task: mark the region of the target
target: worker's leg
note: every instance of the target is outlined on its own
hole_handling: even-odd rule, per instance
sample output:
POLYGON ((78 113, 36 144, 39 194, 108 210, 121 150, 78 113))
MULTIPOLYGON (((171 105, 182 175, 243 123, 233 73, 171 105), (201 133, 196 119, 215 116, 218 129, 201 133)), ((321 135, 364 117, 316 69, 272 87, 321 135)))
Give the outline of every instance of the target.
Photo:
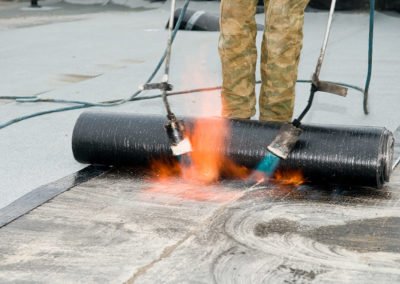
POLYGON ((255 106, 256 102, 255 91, 255 71, 257 58, 256 39, 257 30, 256 26, 255 17, 257 0, 221 0, 221 12, 220 25, 221 29, 219 43, 219 51, 222 65, 223 85, 221 95, 223 109, 221 114, 225 117, 248 118, 255 114, 255 106))
POLYGON ((302 45, 304 16, 304 12, 309 0, 267 0, 265 4, 266 22, 262 47, 261 68, 262 84, 260 96, 260 120, 285 121, 290 121, 292 117, 293 113, 298 66, 302 45))

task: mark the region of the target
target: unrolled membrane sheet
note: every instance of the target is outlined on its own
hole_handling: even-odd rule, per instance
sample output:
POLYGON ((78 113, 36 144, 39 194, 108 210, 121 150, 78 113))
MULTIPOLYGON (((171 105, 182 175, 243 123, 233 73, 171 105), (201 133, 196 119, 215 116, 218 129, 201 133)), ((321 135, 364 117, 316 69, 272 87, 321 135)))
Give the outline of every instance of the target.
MULTIPOLYGON (((303 131, 295 147, 286 160, 280 161, 279 168, 283 170, 301 169, 303 174, 308 181, 372 186, 379 188, 390 178, 393 155, 393 134, 385 128, 379 127, 365 127, 302 125, 303 131)), ((169 144, 164 128, 167 119, 163 116, 120 113, 94 112, 84 112, 78 119, 75 126, 72 139, 72 147, 74 156, 76 160, 83 163, 122 166, 146 165, 153 159, 167 158, 174 159, 169 144)), ((223 152, 236 163, 254 169, 268 153, 266 147, 276 135, 281 125, 281 123, 250 120, 224 120, 229 130, 227 143, 217 148, 206 149, 212 152, 223 152)), ((217 125, 222 118, 184 118, 188 133, 192 133, 196 121, 208 121, 210 125, 217 125)))

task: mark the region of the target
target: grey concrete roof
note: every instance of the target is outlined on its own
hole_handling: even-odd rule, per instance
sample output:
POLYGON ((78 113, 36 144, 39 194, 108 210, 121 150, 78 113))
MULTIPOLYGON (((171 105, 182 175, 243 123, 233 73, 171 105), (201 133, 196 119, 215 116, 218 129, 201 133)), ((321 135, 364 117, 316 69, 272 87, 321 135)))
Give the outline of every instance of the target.
MULTIPOLYGON (((161 186, 140 170, 92 168, 70 175, 85 167, 72 159, 71 134, 80 110, 43 116, 15 124, 0 131, 0 282, 5 283, 248 283, 396 283, 400 281, 400 201, 400 168, 396 169, 389 184, 383 189, 361 189, 325 185, 316 186, 302 185, 296 188, 272 184, 249 185, 238 181, 225 181, 207 186, 188 185, 178 178, 171 184, 161 186), (22 196, 10 206, 1 208, 22 196)), ((0 2, 0 95, 22 96, 40 94, 40 98, 61 98, 96 101, 126 97, 133 93, 151 72, 165 47, 166 35, 164 27, 168 14, 168 2, 164 4, 137 0, 113 0, 115 4, 127 3, 131 9, 116 5, 82 7, 55 1, 40 2, 49 9, 35 10, 26 9, 26 3, 0 2)), ((362 95, 352 90, 346 99, 326 94, 318 94, 316 102, 305 121, 311 123, 385 126, 394 131, 399 125, 400 58, 398 51, 400 40, 399 15, 377 13, 376 43, 373 80, 371 85, 370 116, 362 113, 362 95)), ((363 86, 366 70, 368 14, 338 13, 321 78, 363 86)), ((171 81, 177 90, 214 86, 221 83, 221 70, 217 50, 218 33, 184 31, 179 34, 173 49, 171 81)), ((324 32, 327 13, 306 13, 304 46, 298 78, 309 78, 314 69, 324 32)), ((170 98, 175 113, 186 115, 218 115, 220 110, 218 91, 207 94, 193 94, 170 98)), ((66 105, 38 104, 24 104, 4 100, 0 106, 0 123, 22 115, 66 105)), ((165 112, 159 99, 132 103, 104 110, 159 114, 165 112)), ((295 114, 305 107, 309 86, 298 84, 295 114)), ((213 2, 192 2, 191 8, 217 12, 218 4, 213 2)), ((396 141, 396 161, 399 157, 400 143, 396 141)), ((263 15, 257 15, 257 22, 262 23, 263 15)))
MULTIPOLYGON (((0 95, 12 95, 17 96, 41 94, 40 98, 61 98, 96 101, 126 97, 133 93, 152 71, 165 46, 167 33, 164 28, 168 14, 168 2, 164 4, 139 1, 130 2, 134 9, 123 9, 118 6, 88 6, 82 10, 68 4, 55 2, 41 2, 44 6, 55 8, 41 11, 21 10, 26 3, 0 2, 0 95)), ((37 187, 63 177, 85 167, 73 159, 71 149, 71 134, 76 119, 81 111, 73 111, 34 118, 0 130, 0 177, 0 208, 37 187)), ((330 124, 379 125, 395 130, 400 123, 399 97, 400 83, 399 79, 400 69, 398 47, 400 42, 399 15, 377 13, 374 69, 370 95, 370 116, 365 116, 362 111, 362 96, 353 90, 346 99, 326 94, 320 94, 305 122, 330 124)), ((345 82, 363 86, 366 73, 368 22, 368 14, 338 13, 335 18, 331 40, 321 75, 322 79, 345 82)), ((218 32, 192 32, 184 31, 178 35, 173 50, 171 81, 177 90, 221 85, 221 70, 217 50, 218 32)), ((298 78, 309 79, 315 67, 323 36, 327 16, 326 12, 306 14, 304 45, 298 78)), ((172 106, 176 113, 190 115, 218 115, 220 108, 218 92, 206 94, 194 94, 171 98, 172 106), (202 107, 207 100, 207 108, 202 107)), ((24 104, 7 101, 0 106, 0 122, 5 122, 16 117, 38 111, 60 107, 48 103, 34 104, 24 104)), ((106 110, 148 113, 164 113, 160 99, 132 103, 106 110)), ((299 113, 306 103, 309 85, 298 85, 295 112, 299 113)), ((193 2, 191 8, 218 12, 218 2, 193 2)), ((257 15, 257 21, 262 24, 263 16, 257 15)), ((259 32, 258 39, 260 45, 261 36, 259 32)))

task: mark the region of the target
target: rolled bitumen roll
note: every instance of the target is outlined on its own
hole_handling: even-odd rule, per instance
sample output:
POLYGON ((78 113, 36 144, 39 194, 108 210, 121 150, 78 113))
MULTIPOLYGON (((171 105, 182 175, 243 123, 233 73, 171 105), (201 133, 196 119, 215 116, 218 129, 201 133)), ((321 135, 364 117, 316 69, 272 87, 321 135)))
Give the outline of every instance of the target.
MULTIPOLYGON (((379 127, 363 127, 304 125, 302 134, 295 147, 286 160, 282 160, 279 165, 281 170, 301 169, 306 179, 311 182, 321 182, 370 186, 381 188, 385 182, 389 180, 393 155, 393 134, 385 128, 379 127)), ((167 119, 163 116, 120 113, 85 112, 78 118, 73 132, 72 143, 73 154, 76 160, 83 163, 122 166, 147 165, 152 159, 173 158, 164 128, 167 119)), ((266 147, 276 135, 281 125, 281 123, 249 120, 225 120, 230 129, 228 143, 221 149, 207 149, 213 152, 223 152, 236 163, 254 169, 268 153, 266 147)), ((193 130, 196 118, 183 118, 190 134, 193 130)), ((223 118, 202 118, 198 120, 206 120, 214 122, 223 118)))
POLYGON ((376 8, 379 10, 394 10, 398 12, 400 12, 400 0, 380 0, 376 1, 376 8))
MULTIPOLYGON (((338 0, 336 4, 336 10, 365 10, 369 9, 369 6, 370 0, 338 0)), ((331 5, 331 0, 311 0, 309 4, 311 6, 310 7, 318 9, 329 10, 331 5)))
MULTIPOLYGON (((370 0, 338 0, 336 4, 336 10, 368 10, 370 6, 370 0)), ((400 0, 375 0, 375 8, 378 10, 395 10, 400 12, 400 0)), ((331 5, 331 0, 311 0, 309 4, 312 8, 327 10, 329 10, 331 5)))
MULTIPOLYGON (((220 31, 219 20, 219 16, 203 11, 196 11, 187 9, 179 29, 183 30, 206 31, 220 31)), ((182 10, 183 9, 179 8, 174 11, 174 28, 176 23, 182 10)), ((263 30, 265 26, 257 24, 257 30, 263 30)), ((170 24, 168 20, 166 27, 170 24)))

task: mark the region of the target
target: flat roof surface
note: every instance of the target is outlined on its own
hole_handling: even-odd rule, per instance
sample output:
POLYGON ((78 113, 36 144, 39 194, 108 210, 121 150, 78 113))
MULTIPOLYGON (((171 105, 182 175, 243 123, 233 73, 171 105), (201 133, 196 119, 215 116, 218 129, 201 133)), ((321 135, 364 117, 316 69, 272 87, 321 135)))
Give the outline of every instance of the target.
MULTIPOLYGON (((188 185, 178 178, 168 185, 155 183, 143 170, 88 167, 73 160, 71 148, 71 133, 76 120, 82 110, 78 110, 33 118, 0 130, 0 177, 0 282, 86 283, 90 282, 125 283, 240 283, 259 282, 318 283, 322 282, 375 283, 394 283, 400 281, 400 169, 395 169, 390 183, 380 190, 368 188, 361 189, 327 185, 291 187, 273 184, 249 185, 239 181, 225 181, 207 186, 188 185)), ((39 10, 26 9, 27 3, 0 2, 0 96, 22 96, 37 95, 41 98, 85 100, 93 102, 129 97, 153 70, 165 47, 167 34, 164 28, 168 17, 169 2, 163 3, 134 0, 126 2, 131 8, 115 5, 96 5, 82 6, 54 1, 40 1, 47 9, 39 10)), ((362 109, 362 94, 351 90, 347 98, 319 93, 305 123, 384 126, 395 132, 400 124, 400 95, 399 14, 377 12, 373 78, 370 93, 370 114, 365 116, 362 109)), ((368 13, 336 13, 331 38, 320 79, 354 84, 363 87, 367 68, 368 13)), ((177 91, 221 85, 221 70, 217 49, 218 33, 183 31, 178 34, 173 49, 171 81, 177 91)), ((304 41, 299 73, 299 79, 309 79, 315 67, 323 38, 327 17, 327 12, 310 12, 305 14, 304 41)), ((176 114, 204 116, 220 115, 219 91, 171 97, 171 104, 176 114)), ((19 116, 69 105, 17 103, 12 101, 0 101, 0 124, 19 116)), ((160 99, 135 102, 103 110, 158 114, 165 113, 160 99)), ((309 85, 297 84, 295 114, 299 114, 307 102, 309 85)), ((218 2, 195 2, 189 8, 218 13, 218 2)), ((400 156, 400 143, 396 139, 396 161, 400 156)), ((256 15, 257 23, 263 23, 263 15, 256 15)), ((259 31, 257 40, 260 47, 262 35, 259 31)))
POLYGON ((111 169, 98 176, 76 186, 0 229, 0 283, 38 282, 43 283, 266 283, 394 283, 400 282, 400 168, 396 168, 391 181, 384 189, 360 189, 335 186, 317 186, 303 185, 296 187, 272 184, 259 184, 247 185, 239 181, 225 181, 207 186, 190 185, 177 178, 165 183, 156 182, 138 169, 111 169))
MULTIPOLYGON (((39 94, 40 98, 74 99, 95 102, 112 99, 129 97, 153 70, 165 47, 168 33, 164 29, 168 16, 169 3, 138 1, 127 1, 131 8, 115 5, 75 5, 54 1, 42 1, 41 5, 50 9, 39 11, 25 8, 28 3, 0 2, 0 65, 0 95, 26 96, 39 94)), ((85 167, 74 160, 71 149, 71 134, 76 119, 83 110, 78 110, 38 117, 15 124, 0 131, 0 176, 5 177, 0 184, 0 208, 38 187, 71 174, 85 167)), ((398 51, 400 44, 400 15, 377 13, 376 20, 374 66, 370 95, 370 114, 365 116, 362 109, 362 94, 351 90, 347 98, 322 93, 318 95, 311 111, 304 120, 308 123, 385 126, 393 131, 400 125, 400 100, 399 91, 400 57, 398 51)), ((368 13, 346 13, 340 12, 335 16, 331 38, 320 79, 350 83, 363 87, 367 69, 368 13)), ((171 72, 171 81, 177 90, 216 86, 221 84, 221 69, 217 50, 218 32, 181 31, 177 36, 173 49, 171 72)), ((299 79, 309 79, 315 67, 324 35, 327 18, 327 12, 306 13, 304 32, 304 46, 300 62, 299 79)), ((207 93, 190 94, 171 98, 172 108, 177 114, 203 116, 220 114, 220 100, 218 91, 207 93)), ((70 105, 45 103, 35 104, 0 101, 0 122, 2 123, 23 115, 70 105)), ((157 114, 165 113, 160 99, 148 101, 134 102, 117 107, 104 109, 104 111, 120 111, 157 114)), ((295 114, 299 114, 306 103, 309 92, 309 84, 297 84, 295 114)), ((218 13, 219 3, 211 1, 201 2, 194 1, 188 7, 218 13)), ((264 16, 260 13, 255 17, 259 23, 263 23, 264 16)), ((260 31, 257 38, 259 47, 262 36, 260 31)), ((182 6, 184 1, 178 1, 177 5, 182 6)))

